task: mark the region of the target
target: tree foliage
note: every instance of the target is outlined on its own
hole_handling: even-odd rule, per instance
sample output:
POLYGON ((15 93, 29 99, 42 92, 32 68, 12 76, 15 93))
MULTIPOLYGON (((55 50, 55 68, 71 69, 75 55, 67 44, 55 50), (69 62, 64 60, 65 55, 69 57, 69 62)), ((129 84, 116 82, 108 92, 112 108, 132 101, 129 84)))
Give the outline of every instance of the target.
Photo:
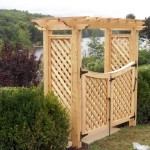
MULTIPOLYGON (((40 45, 42 45, 43 38, 42 35, 42 31, 40 31, 36 28, 34 23, 31 22, 32 19, 38 18, 49 17, 53 17, 50 15, 34 14, 27 12, 29 11, 10 10, 0 9, 0 40, 4 41, 14 46, 18 43, 19 49, 27 48, 31 48, 33 44, 42 46, 40 45)), ((82 35, 84 37, 90 37, 92 34, 92 30, 90 29, 85 29, 87 30, 83 30, 82 35)), ((70 31, 54 31, 54 34, 70 34, 70 31)), ((102 31, 98 30, 97 31, 99 36, 103 36, 104 34, 102 31)))
POLYGON ((150 51, 146 49, 142 50, 139 50, 138 60, 138 64, 141 65, 150 64, 150 51))
POLYGON ((150 108, 149 110, 150 102, 150 67, 149 67, 145 70, 143 70, 139 71, 138 78, 138 95, 137 99, 138 97, 137 108, 137 119, 138 123, 142 124, 147 123, 150 121, 150 108))
POLYGON ((97 30, 93 30, 92 35, 90 39, 90 42, 88 42, 88 48, 89 56, 85 57, 83 57, 82 64, 83 64, 83 68, 93 71, 99 72, 103 72, 104 70, 104 46, 102 42, 100 41, 99 32, 98 34, 97 30))
POLYGON ((140 32, 140 38, 142 38, 150 40, 150 17, 144 19, 146 20, 143 22, 145 22, 144 26, 147 26, 141 31, 140 32))
POLYGON ((128 14, 126 16, 127 19, 135 19, 137 17, 132 13, 128 14))
POLYGON ((10 44, 15 47, 16 43, 18 45, 19 49, 27 48, 31 48, 32 44, 37 44, 40 42, 41 45, 42 43, 42 32, 37 29, 31 21, 31 19, 45 17, 48 15, 34 14, 28 13, 27 11, 9 10, 5 10, 1 9, 0 12, 0 39, 10 44))
POLYGON ((98 34, 96 30, 93 30, 92 35, 90 39, 90 43, 89 41, 88 44, 87 44, 89 48, 88 47, 89 55, 92 56, 93 56, 97 58, 98 59, 99 59, 103 60, 104 52, 104 47, 100 40, 100 37, 99 39, 98 34))
MULTIPOLYGON (((82 37, 84 38, 91 37, 93 33, 93 29, 86 29, 82 31, 82 37)), ((104 36, 104 32, 102 30, 96 29, 95 30, 96 34, 97 32, 97 36, 102 37, 104 36)))
POLYGON ((17 47, 14 49, 10 46, 6 44, 5 43, 0 54, 0 86, 23 86, 27 87, 35 85, 36 86, 40 82, 41 78, 41 73, 39 70, 40 64, 40 60, 36 60, 35 55, 34 57, 34 52, 31 54, 30 54, 28 49, 25 49, 21 51, 19 51, 17 47))

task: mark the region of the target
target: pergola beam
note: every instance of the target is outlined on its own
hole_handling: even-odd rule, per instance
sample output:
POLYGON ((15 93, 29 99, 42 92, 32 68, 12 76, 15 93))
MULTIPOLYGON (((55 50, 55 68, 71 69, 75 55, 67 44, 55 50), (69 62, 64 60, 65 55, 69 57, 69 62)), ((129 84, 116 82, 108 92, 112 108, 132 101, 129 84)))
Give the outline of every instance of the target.
POLYGON ((86 28, 90 29, 90 28, 94 29, 95 28, 101 28, 103 29, 108 28, 113 29, 117 29, 124 30, 122 29, 130 30, 134 29, 136 30, 140 30, 144 28, 143 24, 144 24, 143 20, 127 19, 120 19, 114 18, 116 19, 111 18, 107 18, 91 17, 64 17, 60 18, 55 18, 33 19, 32 22, 34 22, 38 24, 38 26, 42 27, 43 29, 52 30, 68 30, 77 29, 82 30, 86 28))

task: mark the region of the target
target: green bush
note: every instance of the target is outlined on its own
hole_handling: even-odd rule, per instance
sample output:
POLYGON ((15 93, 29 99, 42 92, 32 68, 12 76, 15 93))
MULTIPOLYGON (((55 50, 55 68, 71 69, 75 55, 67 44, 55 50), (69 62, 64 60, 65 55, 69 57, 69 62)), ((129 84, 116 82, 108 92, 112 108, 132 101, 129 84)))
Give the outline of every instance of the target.
POLYGON ((138 75, 138 93, 137 97, 138 95, 137 110, 137 122, 140 124, 148 123, 150 120, 150 68, 149 68, 145 70, 141 70, 138 75))
POLYGON ((150 51, 145 49, 143 50, 139 50, 139 56, 138 54, 139 59, 138 57, 138 63, 139 65, 150 64, 150 51))
POLYGON ((82 66, 83 68, 91 71, 100 72, 104 72, 104 61, 93 56, 89 56, 87 57, 83 57, 82 62, 82 66))
POLYGON ((36 88, 0 88, 0 150, 64 150, 68 141, 69 129, 69 125, 68 116, 66 112, 59 103, 56 97, 51 93, 45 97, 42 91, 36 88))

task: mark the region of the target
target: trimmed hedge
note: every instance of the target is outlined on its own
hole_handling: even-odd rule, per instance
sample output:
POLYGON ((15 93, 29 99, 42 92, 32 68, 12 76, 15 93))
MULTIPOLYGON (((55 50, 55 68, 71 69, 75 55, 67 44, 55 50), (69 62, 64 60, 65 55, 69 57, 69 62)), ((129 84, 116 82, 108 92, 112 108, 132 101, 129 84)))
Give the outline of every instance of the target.
POLYGON ((59 103, 56 97, 51 93, 45 97, 42 91, 37 88, 0 88, 0 149, 5 150, 11 150, 15 149, 16 150, 61 150, 65 149, 68 141, 69 129, 69 121, 68 116, 66 112, 59 103))
POLYGON ((139 71, 138 78, 138 94, 137 101, 138 99, 137 106, 137 122, 140 124, 142 124, 150 122, 150 67, 145 70, 143 70, 139 71))

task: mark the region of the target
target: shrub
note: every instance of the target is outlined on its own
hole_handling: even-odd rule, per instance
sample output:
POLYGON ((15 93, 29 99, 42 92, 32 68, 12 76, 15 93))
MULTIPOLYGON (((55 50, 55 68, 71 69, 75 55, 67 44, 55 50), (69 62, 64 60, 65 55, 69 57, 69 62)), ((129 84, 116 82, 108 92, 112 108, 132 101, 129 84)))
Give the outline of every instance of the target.
POLYGON ((137 110, 137 121, 139 124, 148 123, 150 120, 150 68, 149 68, 145 70, 141 70, 138 75, 138 95, 137 110))
POLYGON ((38 85, 41 79, 41 72, 39 71, 40 65, 40 60, 36 60, 35 55, 34 57, 34 52, 31 54, 30 54, 28 49, 25 49, 21 51, 16 47, 17 48, 13 48, 8 45, 5 43, 0 53, 0 86, 12 86, 18 87, 25 86, 25 87, 36 86, 38 85))
POLYGON ((150 64, 150 51, 145 49, 146 50, 139 50, 139 53, 138 58, 139 56, 138 63, 139 65, 150 64))
POLYGON ((56 97, 51 93, 45 97, 42 91, 36 88, 29 89, 25 88, 0 88, 0 149, 5 150, 9 150, 13 149, 20 150, 64 150, 68 141, 69 128, 69 124, 68 117, 66 112, 59 103, 56 97))
POLYGON ((91 71, 100 72, 104 72, 104 61, 100 59, 96 59, 98 58, 91 56, 87 56, 89 57, 83 57, 82 62, 82 66, 83 68, 91 71))

